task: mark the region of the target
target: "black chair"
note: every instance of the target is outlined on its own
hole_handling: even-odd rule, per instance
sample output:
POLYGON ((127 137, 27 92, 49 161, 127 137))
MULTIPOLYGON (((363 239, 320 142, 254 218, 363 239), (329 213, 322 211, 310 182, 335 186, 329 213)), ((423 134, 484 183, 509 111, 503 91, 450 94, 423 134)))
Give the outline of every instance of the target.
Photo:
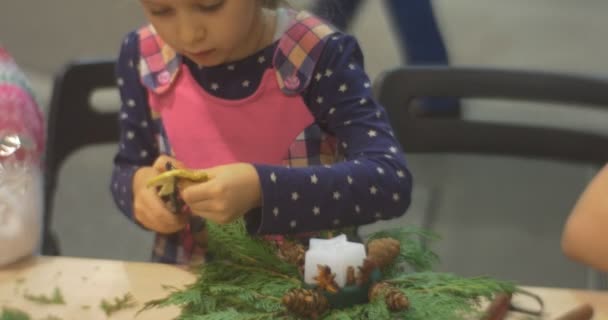
POLYGON ((80 61, 68 64, 55 78, 48 116, 45 183, 44 188, 44 220, 42 254, 49 255, 58 255, 60 251, 58 242, 50 227, 53 214, 53 201, 56 189, 59 172, 63 163, 70 154, 79 149, 88 145, 115 142, 119 140, 118 112, 101 112, 95 109, 91 102, 91 95, 96 90, 116 87, 116 82, 114 69, 115 61, 105 60, 107 61, 80 61))
MULTIPOLYGON (((588 164, 598 167, 608 162, 608 136, 564 128, 553 128, 489 122, 471 121, 455 118, 433 118, 419 116, 412 106, 418 97, 489 98, 584 105, 597 108, 608 108, 608 79, 554 73, 477 68, 430 67, 405 67, 382 73, 374 82, 374 92, 380 103, 385 107, 397 137, 407 153, 500 155, 527 158, 536 158, 588 164)), ((427 212, 422 225, 432 229, 435 212, 427 212)), ((589 287, 606 288, 606 281, 600 275, 589 287)))

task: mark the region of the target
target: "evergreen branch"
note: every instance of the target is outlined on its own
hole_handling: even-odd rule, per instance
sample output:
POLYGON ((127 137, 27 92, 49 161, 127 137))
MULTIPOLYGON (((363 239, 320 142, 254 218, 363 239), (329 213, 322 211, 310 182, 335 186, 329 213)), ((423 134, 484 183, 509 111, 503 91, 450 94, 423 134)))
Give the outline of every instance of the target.
POLYGON ((399 241, 401 245, 400 254, 393 264, 382 270, 389 277, 403 273, 401 266, 406 263, 412 267, 415 271, 419 272, 430 271, 439 262, 439 258, 437 254, 428 248, 428 244, 438 240, 439 236, 434 233, 410 226, 405 228, 388 230, 378 232, 371 235, 368 241, 380 238, 390 237, 399 241))
POLYGON ((299 286, 302 282, 300 279, 288 276, 280 273, 273 270, 263 269, 265 268, 247 266, 243 265, 239 265, 232 263, 224 261, 225 262, 220 262, 226 265, 229 265, 234 268, 243 271, 264 273, 269 274, 276 277, 282 278, 293 283, 294 284, 299 286))
POLYGON ((116 297, 113 302, 109 302, 104 299, 100 302, 100 307, 108 317, 109 316, 119 311, 128 309, 136 307, 137 304, 133 297, 129 292, 122 297, 116 297))
POLYGON ((231 308, 224 311, 206 315, 195 315, 180 317, 179 320, 232 320, 236 319, 243 320, 257 320, 278 319, 281 314, 275 313, 243 313, 231 308))
POLYGON ((64 305, 65 303, 64 298, 59 288, 56 287, 54 291, 52 296, 40 295, 33 295, 28 293, 24 293, 24 297, 25 299, 38 304, 49 305, 55 304, 56 305, 64 305))
POLYGON ((0 320, 29 320, 31 319, 29 315, 25 312, 24 311, 13 308, 4 308, 2 312, 2 314, 0 314, 0 320))

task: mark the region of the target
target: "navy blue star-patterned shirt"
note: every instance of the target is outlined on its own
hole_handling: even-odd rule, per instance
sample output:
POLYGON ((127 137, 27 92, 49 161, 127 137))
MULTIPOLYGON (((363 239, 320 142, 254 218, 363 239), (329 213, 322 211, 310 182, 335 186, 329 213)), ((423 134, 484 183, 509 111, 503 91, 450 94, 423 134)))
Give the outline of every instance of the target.
MULTIPOLYGON (((368 224, 378 220, 395 218, 405 213, 410 203, 412 180, 401 148, 393 134, 384 109, 373 99, 370 81, 364 70, 362 53, 357 42, 352 36, 335 33, 327 42, 315 69, 311 84, 300 94, 316 122, 297 138, 306 145, 307 155, 298 161, 287 161, 285 166, 254 164, 260 179, 264 206, 247 214, 246 219, 250 232, 261 235, 305 233, 368 224), (328 141, 334 141, 336 151, 343 158, 333 164, 323 160, 328 141)), ((160 153, 157 135, 163 135, 162 120, 153 120, 148 103, 146 88, 142 85, 138 68, 140 58, 137 33, 133 32, 125 38, 117 65, 117 79, 123 104, 120 112, 121 138, 112 179, 112 194, 119 208, 128 218, 133 219, 133 204, 132 181, 135 171, 142 166, 151 166, 160 153)), ((242 60, 220 66, 200 68, 185 57, 181 57, 202 89, 213 95, 225 99, 242 99, 255 93, 265 71, 274 67, 272 62, 277 42, 242 60)), ((169 262, 179 261, 179 236, 158 241, 155 251, 156 261, 169 262), (173 249, 160 249, 175 241, 173 249)))

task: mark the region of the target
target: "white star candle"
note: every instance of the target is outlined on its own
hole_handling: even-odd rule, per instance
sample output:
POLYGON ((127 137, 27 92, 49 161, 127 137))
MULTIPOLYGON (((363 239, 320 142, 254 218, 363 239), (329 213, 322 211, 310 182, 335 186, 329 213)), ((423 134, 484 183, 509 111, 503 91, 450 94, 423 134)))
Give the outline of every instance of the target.
POLYGON ((309 249, 306 253, 305 260, 305 273, 304 275, 306 284, 314 284, 317 282, 313 279, 318 275, 318 265, 326 265, 330 267, 332 272, 336 274, 335 280, 340 287, 344 287, 346 283, 347 271, 348 267, 353 266, 357 271, 366 257, 366 253, 364 245, 360 243, 348 242, 345 235, 341 235, 331 239, 310 239, 309 249))

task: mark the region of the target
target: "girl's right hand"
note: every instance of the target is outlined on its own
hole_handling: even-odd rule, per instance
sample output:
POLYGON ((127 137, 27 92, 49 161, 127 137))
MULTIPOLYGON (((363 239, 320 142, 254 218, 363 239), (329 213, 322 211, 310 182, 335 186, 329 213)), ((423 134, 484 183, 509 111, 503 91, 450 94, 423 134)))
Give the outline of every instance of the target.
POLYGON ((137 221, 147 228, 162 234, 169 234, 177 232, 183 229, 187 223, 187 217, 183 215, 178 215, 168 210, 154 188, 148 188, 146 185, 148 180, 165 171, 165 165, 169 160, 176 167, 182 167, 181 163, 177 162, 175 159, 165 155, 161 155, 151 167, 142 167, 136 171, 133 181, 134 207, 134 216, 137 221))

